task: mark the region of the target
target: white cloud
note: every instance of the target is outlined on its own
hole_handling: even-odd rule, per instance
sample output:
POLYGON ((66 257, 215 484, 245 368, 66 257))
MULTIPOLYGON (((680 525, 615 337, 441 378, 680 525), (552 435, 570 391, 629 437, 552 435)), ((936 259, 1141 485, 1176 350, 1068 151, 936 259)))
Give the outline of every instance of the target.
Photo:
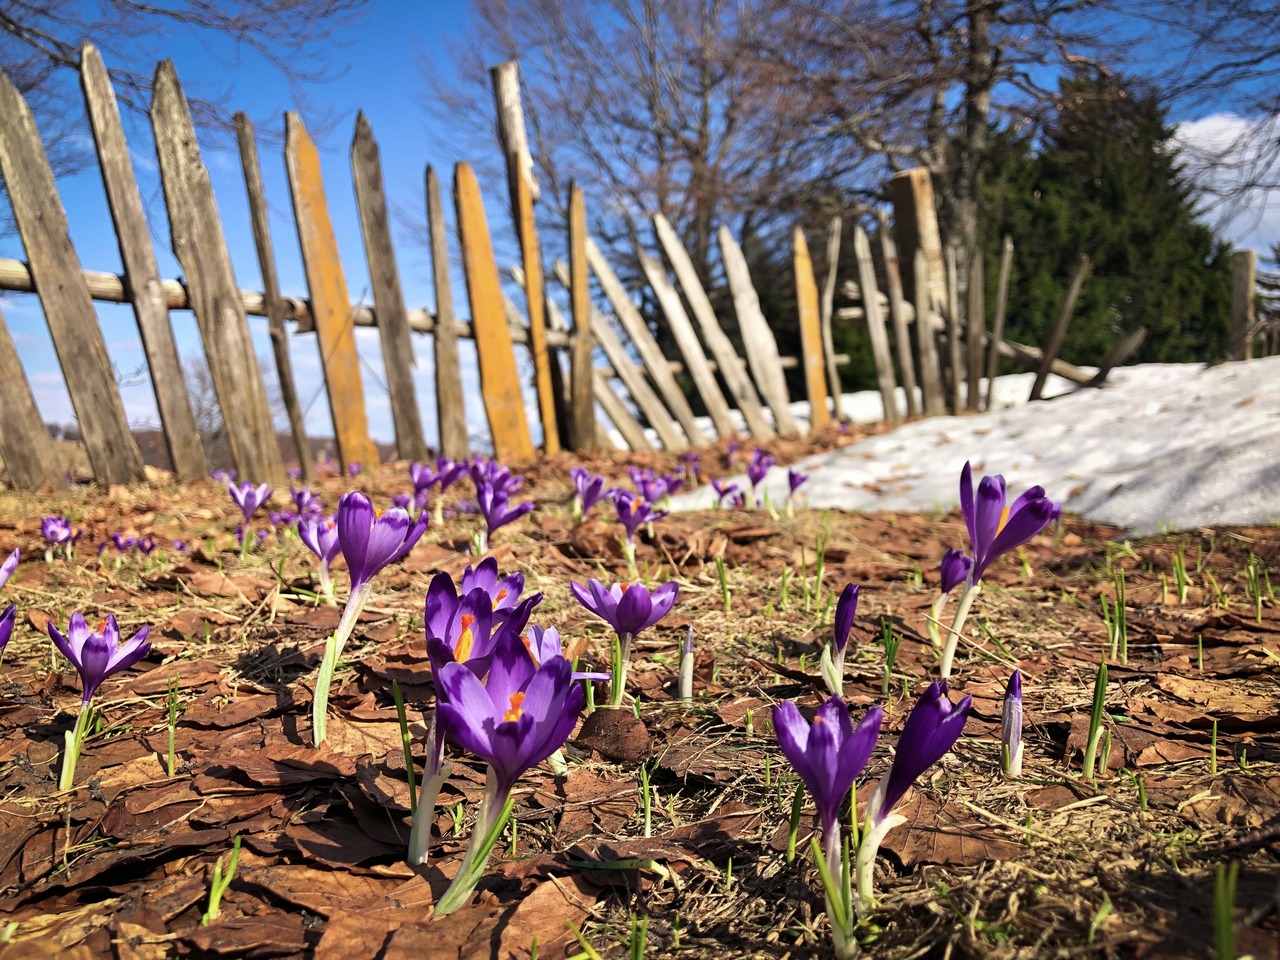
POLYGON ((1275 146, 1275 135, 1280 117, 1252 119, 1229 113, 1218 113, 1179 124, 1173 138, 1184 152, 1188 173, 1203 190, 1203 218, 1239 247, 1256 249, 1264 256, 1280 239, 1280 185, 1280 161, 1275 146), (1251 184, 1273 184, 1271 188, 1251 184), (1230 199, 1216 199, 1225 195, 1230 199))

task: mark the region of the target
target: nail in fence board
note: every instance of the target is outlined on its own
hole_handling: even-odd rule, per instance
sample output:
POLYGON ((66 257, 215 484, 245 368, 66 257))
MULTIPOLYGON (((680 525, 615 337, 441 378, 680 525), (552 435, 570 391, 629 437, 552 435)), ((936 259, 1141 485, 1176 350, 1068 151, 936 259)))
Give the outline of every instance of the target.
POLYGON ((28 380, 3 317, 0 312, 0 411, 0 454, 11 485, 18 490, 34 491, 45 483, 57 483, 58 476, 52 440, 40 414, 28 380))
POLYGON ((298 114, 289 111, 286 115, 286 165, 302 257, 340 462, 345 467, 353 463, 376 464, 380 458, 369 434, 362 379, 348 292, 325 195, 318 153, 298 114))
MULTIPOLYGON (((604 352, 615 372, 656 434, 663 448, 670 452, 682 452, 688 448, 687 442, 675 425, 671 414, 645 378, 642 370, 632 360, 622 340, 613 328, 608 318, 591 306, 591 329, 595 340, 604 352)), ((566 290, 570 289, 569 265, 558 261, 554 268, 554 274, 566 290)))
POLYGON ((90 293, 69 235, 69 229, 48 160, 28 106, 8 78, 0 72, 0 172, 6 180, 12 210, 95 475, 109 485, 143 480, 143 461, 130 432, 90 293))
POLYGON ((519 461, 533 458, 534 450, 523 400, 511 334, 504 311, 501 288, 479 186, 471 168, 466 162, 455 165, 454 189, 459 231, 481 381, 481 390, 489 423, 496 458, 502 461, 519 461))
POLYGON ((281 480, 284 472, 263 383, 242 300, 234 275, 207 169, 203 164, 189 110, 171 60, 162 62, 154 78, 151 114, 169 223, 172 249, 183 269, 191 305, 199 327, 233 459, 241 478, 257 482, 281 480))
POLYGON ((886 331, 880 307, 879 297, 869 240, 865 231, 859 224, 854 227, 854 246, 865 318, 867 323, 876 368, 878 388, 881 395, 885 420, 895 422, 901 418, 896 399, 896 380, 886 331))
POLYGON ((878 231, 885 273, 890 314, 899 369, 901 373, 906 397, 907 412, 910 417, 921 414, 921 408, 908 329, 907 305, 904 296, 896 247, 890 233, 886 214, 881 210, 878 214, 879 227, 878 231))
POLYGON ((288 417, 302 480, 309 483, 315 479, 314 462, 297 393, 285 323, 287 307, 280 294, 268 217, 268 210, 253 125, 247 115, 239 111, 234 116, 239 151, 249 204, 253 236, 263 284, 263 296, 281 396, 288 417))
POLYGON ((469 440, 455 324, 446 231, 439 181, 432 167, 428 166, 425 173, 426 204, 436 304, 434 337, 435 381, 440 452, 445 457, 456 460, 470 456, 469 440))
MULTIPOLYGON (((571 313, 573 324, 573 343, 571 351, 571 372, 570 443, 575 451, 594 448, 595 434, 595 416, 592 357, 594 344, 590 321, 590 289, 585 247, 587 233, 585 207, 582 191, 576 184, 570 184, 570 192, 568 233, 571 313)), ((526 273, 526 282, 531 280, 526 273)))
POLYGON ((427 452, 410 364, 415 357, 390 229, 379 148, 365 113, 358 113, 350 155, 358 210, 369 273, 389 393, 398 457, 404 460, 425 460, 427 452))
POLYGON ((704 445, 708 440, 697 423, 688 401, 676 380, 661 349, 638 310, 629 298, 624 287, 594 242, 589 237, 586 245, 588 261, 613 309, 665 403, 683 430, 689 443, 695 446, 704 445))
POLYGON ((721 225, 717 233, 726 276, 730 289, 748 363, 757 386, 773 414, 779 433, 785 437, 799 437, 799 427, 790 410, 790 401, 776 340, 764 316, 742 250, 725 226, 721 225))
POLYGON ((759 439, 769 439, 776 433, 765 415, 755 388, 742 362, 720 324, 691 259, 670 223, 663 215, 657 214, 653 220, 658 238, 668 260, 671 264, 702 335, 702 339, 717 362, 720 374, 744 419, 750 434, 759 439))
POLYGON ((843 420, 842 390, 836 362, 833 329, 834 301, 842 228, 842 218, 833 217, 829 225, 827 237, 827 266, 820 298, 820 315, 827 381, 831 391, 832 411, 836 420, 843 420))
POLYGON ((161 425, 176 478, 187 483, 204 477, 207 473, 204 450, 192 411, 183 371, 162 289, 158 268, 113 89, 98 49, 87 43, 81 49, 81 83, 108 202, 118 242, 125 279, 147 361, 161 425))
POLYGON ((793 233, 794 265, 802 354, 802 363, 810 409, 811 429, 816 430, 830 422, 831 417, 827 407, 827 390, 825 382, 823 352, 820 325, 818 292, 810 254, 803 232, 798 226, 793 233))
POLYGON ((736 436, 737 430, 726 401, 709 366, 701 345, 674 286, 670 281, 662 264, 637 246, 637 257, 649 284, 653 290, 684 360, 695 387, 702 399, 719 437, 730 438, 736 436))
MULTIPOLYGON (((547 344, 545 282, 534 212, 535 188, 521 103, 517 63, 511 61, 492 67, 491 75, 498 118, 498 131, 505 159, 512 212, 520 245, 527 288, 528 324, 530 347, 533 360, 535 387, 544 437, 543 444, 546 455, 553 455, 561 449, 556 398, 559 367, 553 360, 547 344)), ((574 429, 571 410, 565 424, 570 430, 574 429)), ((594 443, 594 427, 590 433, 594 443)))
POLYGON ((924 401, 924 412, 926 416, 940 416, 946 414, 946 401, 941 376, 941 366, 937 346, 937 335, 935 327, 936 313, 929 290, 929 271, 924 250, 917 249, 913 258, 913 287, 916 292, 915 320, 917 351, 919 357, 924 401))

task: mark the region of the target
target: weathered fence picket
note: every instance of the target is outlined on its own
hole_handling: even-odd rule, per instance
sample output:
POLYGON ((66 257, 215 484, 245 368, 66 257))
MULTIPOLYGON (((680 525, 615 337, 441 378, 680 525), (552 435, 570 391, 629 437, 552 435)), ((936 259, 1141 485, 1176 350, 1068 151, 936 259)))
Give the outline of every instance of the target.
POLYGON ((107 72, 97 48, 87 43, 82 46, 80 77, 96 151, 123 265, 123 272, 147 361, 159 419, 176 478, 188 483, 206 475, 208 469, 200 436, 192 410, 179 354, 161 289, 159 271, 116 100, 107 72))
POLYGON ((838 422, 844 419, 842 390, 836 360, 834 341, 835 298, 841 241, 843 230, 843 221, 840 216, 831 217, 828 227, 826 250, 826 268, 820 298, 820 318, 827 382, 831 393, 832 415, 838 422))
POLYGON ((925 251, 917 246, 914 253, 912 265, 913 288, 916 292, 915 307, 915 321, 917 348, 921 375, 925 416, 940 416, 946 413, 946 402, 937 347, 936 316, 930 290, 929 268, 925 251))
POLYGON ((1082 253, 1065 295, 1058 315, 1052 328, 1037 370, 1029 398, 1032 402, 1041 399, 1047 380, 1065 338, 1067 329, 1083 285, 1093 267, 1088 255, 1082 253))
POLYGON ((827 408, 827 388, 825 382, 823 351, 819 312, 819 297, 810 254, 803 231, 797 226, 793 234, 793 257, 802 352, 802 362, 810 411, 811 429, 816 430, 830 422, 831 416, 827 408))
POLYGON ((573 324, 573 342, 571 353, 570 443, 574 450, 585 450, 594 446, 595 432, 592 373, 593 340, 590 321, 590 292, 586 250, 587 229, 584 197, 580 187, 570 183, 568 234, 571 315, 573 324))
POLYGON ((533 457, 534 449, 520 386, 511 333, 503 307, 501 286, 478 182, 469 164, 460 162, 455 166, 454 187, 458 229, 463 258, 481 381, 481 391, 489 423, 495 456, 501 460, 526 460, 533 457))
POLYGON ((854 227, 854 247, 865 318, 869 333, 876 370, 878 388, 881 396, 885 420, 896 423, 900 418, 896 397, 896 382, 886 329, 880 310, 879 293, 877 286, 869 239, 864 229, 859 224, 854 227))
POLYGON ((19 490, 34 491, 44 484, 54 484, 59 478, 52 441, 41 417, 30 384, 3 316, 0 311, 0 408, 5 412, 0 418, 0 454, 12 486, 19 490))
POLYGON ((965 343, 966 349, 966 376, 967 380, 966 409, 972 413, 981 409, 982 396, 983 352, 986 337, 983 263, 981 251, 968 251, 969 257, 968 269, 965 343))
POLYGON ((899 263, 895 243, 889 231, 887 214, 882 209, 878 214, 878 233, 886 280, 888 304, 894 336, 894 344, 904 388, 908 416, 918 416, 922 411, 908 329, 908 306, 904 297, 899 263))
POLYGON ((469 440, 453 303, 446 230, 439 182, 432 166, 427 166, 425 173, 425 198, 436 303, 434 345, 435 379, 439 448, 442 455, 450 459, 461 459, 469 456, 469 440))
POLYGON ((999 354, 999 345, 1003 338, 1008 299, 1008 290, 1011 277, 1013 250, 1012 238, 1007 235, 1003 238, 1000 267, 997 284, 997 296, 988 351, 987 366, 987 390, 983 409, 991 409, 995 381, 998 370, 999 354))

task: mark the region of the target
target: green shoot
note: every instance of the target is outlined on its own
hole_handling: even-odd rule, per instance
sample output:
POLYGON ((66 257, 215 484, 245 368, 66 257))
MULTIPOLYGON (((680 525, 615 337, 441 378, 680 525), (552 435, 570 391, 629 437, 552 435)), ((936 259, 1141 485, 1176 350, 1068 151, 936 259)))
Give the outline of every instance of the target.
POLYGON ((1214 932, 1215 954, 1218 960, 1236 960, 1235 946, 1234 909, 1239 869, 1239 861, 1233 861, 1228 865, 1219 865, 1216 875, 1214 890, 1214 932))
POLYGON ((1209 766, 1211 776, 1217 776, 1217 755, 1218 751, 1217 747, 1218 735, 1218 720, 1214 718, 1211 725, 1211 736, 1209 766))
POLYGON ((1261 623, 1264 595, 1274 599, 1274 592, 1270 583, 1266 564, 1251 552, 1246 567, 1247 582, 1246 587, 1246 597, 1252 601, 1255 611, 1255 619, 1261 623))
POLYGON ((1090 719, 1090 723, 1083 764, 1083 776, 1087 779, 1093 779, 1099 745, 1103 729, 1104 706, 1107 682, 1107 669, 1106 660, 1100 662, 1095 682, 1093 704, 1090 719))
POLYGON ((185 709, 181 704, 178 696, 179 686, 178 677, 174 676, 169 681, 167 697, 168 727, 168 745, 167 766, 168 776, 173 778, 176 774, 176 731, 178 715, 185 709))
POLYGON ((881 638, 885 653, 885 658, 882 691, 887 698, 890 691, 891 680, 901 640, 901 636, 894 633, 891 620, 886 617, 881 617, 881 638))
POLYGON ((637 918, 633 913, 630 919, 630 937, 628 946, 631 960, 643 960, 646 946, 649 918, 645 916, 637 918))
POLYGON ((643 836, 647 838, 652 837, 652 814, 651 787, 647 765, 641 764, 639 769, 641 798, 643 815, 643 836))
POLYGON ((206 926, 212 921, 217 920, 220 915, 220 903, 222 895, 229 887, 235 875, 240 851, 241 838, 238 834, 233 840, 231 854, 224 873, 223 866, 223 859, 220 855, 215 862, 209 890, 209 905, 202 917, 201 923, 206 926))
POLYGON ((1188 588, 1190 583, 1186 567, 1185 550, 1185 545, 1180 543, 1172 559, 1172 570, 1177 589, 1178 601, 1179 605, 1185 605, 1187 601, 1188 588))
POLYGON ((780 590, 777 607, 779 611, 783 610, 787 607, 789 584, 789 567, 784 563, 782 570, 780 580, 780 590))
POLYGON ((723 608, 725 615, 730 614, 731 610, 731 595, 728 582, 726 568, 724 560, 722 556, 717 556, 715 560, 718 578, 719 580, 723 604, 723 608))
POLYGON ((572 920, 566 920, 566 924, 574 936, 582 950, 587 960, 604 960, 601 956, 586 939, 581 930, 572 920))
POLYGON ((1202 673, 1204 668, 1203 661, 1203 635, 1198 633, 1196 638, 1197 654, 1197 669, 1202 673))
POLYGON ((1113 905, 1108 895, 1104 892, 1102 902, 1095 914, 1090 924, 1087 940, 1087 944, 1093 944, 1098 930, 1106 919, 1111 913, 1113 909, 1113 905))
POLYGON ((403 697, 397 681, 392 679, 392 693, 396 708, 402 743, 403 754, 407 772, 409 795, 409 805, 411 814, 416 813, 417 802, 415 769, 412 751, 412 741, 409 730, 405 705, 403 697))
POLYGON ((786 853, 786 864, 792 864, 795 860, 797 840, 804 803, 805 789, 802 783, 797 785, 793 798, 791 808, 790 823, 786 853))
POLYGON ((518 821, 514 818, 509 821, 510 837, 508 851, 508 858, 513 859, 517 856, 518 833, 518 821))

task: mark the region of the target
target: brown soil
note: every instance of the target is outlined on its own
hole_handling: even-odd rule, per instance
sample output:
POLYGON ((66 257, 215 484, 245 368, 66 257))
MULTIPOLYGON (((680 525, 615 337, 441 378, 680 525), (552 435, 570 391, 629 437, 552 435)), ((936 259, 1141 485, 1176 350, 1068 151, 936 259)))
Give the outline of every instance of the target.
MULTIPOLYGON (((430 911, 458 864, 484 771, 462 761, 442 794, 431 866, 405 866, 410 795, 390 684, 395 679, 409 702, 418 765, 432 689, 419 626, 426 583, 438 569, 460 574, 474 518, 451 519, 381 577, 335 682, 327 747, 309 747, 310 686, 337 609, 315 605, 294 590, 313 588, 311 557, 294 537, 274 538, 242 564, 231 534, 237 514, 218 483, 0 498, 0 552, 21 546, 24 563, 0 595, 20 612, 0 676, 0 958, 321 957, 510 957, 582 955, 569 923, 604 957, 628 957, 633 918, 648 918, 646 956, 829 957, 820 890, 803 841, 813 824, 807 808, 798 860, 786 863, 787 822, 796 781, 771 736, 770 705, 786 698, 819 703, 818 652, 830 628, 832 598, 849 580, 863 585, 845 696, 857 713, 884 702, 888 729, 866 774, 879 777, 909 704, 938 669, 924 629, 942 551, 967 540, 959 517, 802 511, 776 520, 764 511, 670 515, 638 550, 642 573, 682 584, 677 607, 634 648, 631 681, 641 721, 570 742, 567 778, 539 768, 521 782, 516 836, 501 849, 472 904, 443 919, 430 911), (127 633, 151 624, 151 656, 101 689, 106 726, 88 742, 72 792, 55 789, 63 742, 80 698, 75 672, 54 657, 44 629, 80 609, 91 622, 113 612, 127 633), (64 512, 86 531, 74 562, 44 563, 39 518, 64 512), (202 926, 211 871, 241 836, 239 867, 216 921, 202 926), (695 701, 675 699, 676 651, 690 625, 698 652, 695 701), (150 558, 93 552, 114 530, 156 536, 163 548, 150 558), (177 770, 169 776, 166 689, 176 677, 183 709, 176 731, 177 770), (886 696, 882 624, 903 637, 886 696), (637 784, 642 763, 653 786, 648 837, 637 784), (175 537, 199 545, 185 556, 168 547, 175 537), (727 613, 715 559, 726 563, 727 613)), ((908 824, 889 834, 878 870, 879 911, 861 933, 874 957, 1211 957, 1215 872, 1239 861, 1235 914, 1237 953, 1276 956, 1280 759, 1276 689, 1280 615, 1264 584, 1260 615, 1247 585, 1247 570, 1280 565, 1280 529, 1213 529, 1127 542, 1116 531, 1072 519, 990 570, 951 689, 975 699, 965 736, 904 802, 908 824), (1105 771, 1093 783, 1080 774, 1096 666, 1107 642, 1100 602, 1112 603, 1120 570, 1127 586, 1128 663, 1112 660, 1106 703, 1112 737, 1105 771), (1003 686, 1015 662, 1025 673, 1028 728, 1024 777, 1000 777, 998 733, 1003 686), (1171 570, 1181 548, 1191 582, 1182 603, 1171 570)), ((535 513, 498 534, 493 550, 503 571, 520 570, 545 597, 532 622, 557 626, 588 664, 606 660, 606 627, 571 600, 568 581, 627 577, 604 510, 578 527, 569 520, 568 458, 527 470, 535 513)), ((354 481, 380 501, 410 486, 398 464, 354 481)), ((623 481, 627 462, 672 468, 674 457, 598 455, 585 462, 623 481)), ((774 446, 781 461, 855 439, 834 431, 813 443, 774 446)), ((724 448, 703 454, 707 475, 727 473, 724 448)), ((347 484, 332 477, 319 488, 331 508, 347 484)))

